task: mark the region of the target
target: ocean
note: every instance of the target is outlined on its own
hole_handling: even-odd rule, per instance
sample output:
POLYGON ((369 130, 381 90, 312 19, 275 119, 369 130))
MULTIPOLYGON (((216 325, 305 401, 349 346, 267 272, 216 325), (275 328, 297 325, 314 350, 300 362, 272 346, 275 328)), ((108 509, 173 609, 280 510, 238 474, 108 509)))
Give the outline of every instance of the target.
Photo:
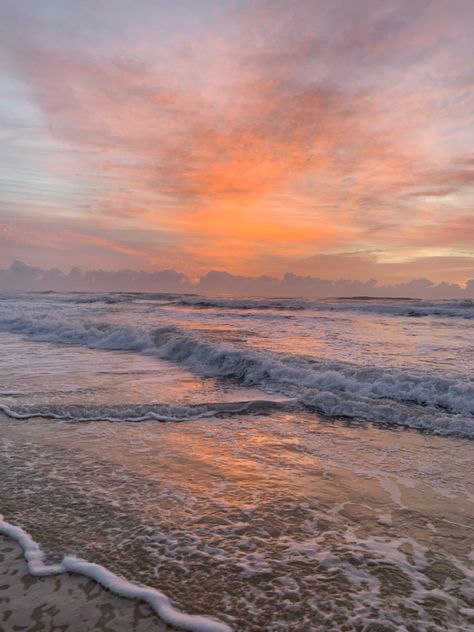
POLYGON ((21 526, 40 547, 45 564, 56 564, 68 555, 91 561, 129 581, 163 592, 173 604, 169 622, 179 624, 179 612, 193 615, 182 624, 183 629, 231 629, 238 631, 291 631, 430 632, 474 629, 474 301, 428 301, 409 299, 301 299, 233 298, 151 293, 11 293, 0 293, 0 510, 7 524, 21 526))

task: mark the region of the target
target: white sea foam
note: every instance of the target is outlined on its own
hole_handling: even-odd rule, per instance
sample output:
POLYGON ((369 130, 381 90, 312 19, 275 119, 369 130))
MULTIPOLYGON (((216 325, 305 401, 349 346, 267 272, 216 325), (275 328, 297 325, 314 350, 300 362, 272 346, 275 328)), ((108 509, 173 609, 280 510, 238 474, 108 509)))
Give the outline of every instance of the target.
MULTIPOLYGON (((226 343, 210 341, 193 332, 172 326, 155 328, 110 323, 87 319, 70 319, 41 314, 30 314, 0 319, 0 330, 26 335, 34 340, 82 345, 90 348, 131 351, 153 355, 182 364, 199 374, 235 380, 243 384, 291 397, 297 397, 300 404, 326 415, 365 419, 383 423, 421 429, 441 434, 474 437, 474 381, 472 377, 409 371, 405 369, 373 367, 298 355, 236 347, 226 343)), ((162 410, 157 413, 157 418, 188 418, 189 411, 170 414, 162 410)), ((213 414, 211 409, 196 412, 203 415, 213 414)))
POLYGON ((148 603, 162 620, 171 625, 193 632, 232 632, 230 626, 212 618, 200 615, 190 615, 182 612, 172 605, 168 597, 158 590, 127 581, 98 564, 92 563, 70 556, 65 556, 60 564, 46 564, 44 554, 39 546, 26 531, 3 520, 3 516, 0 513, 0 533, 16 541, 22 548, 30 574, 37 577, 42 577, 67 573, 73 573, 88 577, 119 596, 148 603))

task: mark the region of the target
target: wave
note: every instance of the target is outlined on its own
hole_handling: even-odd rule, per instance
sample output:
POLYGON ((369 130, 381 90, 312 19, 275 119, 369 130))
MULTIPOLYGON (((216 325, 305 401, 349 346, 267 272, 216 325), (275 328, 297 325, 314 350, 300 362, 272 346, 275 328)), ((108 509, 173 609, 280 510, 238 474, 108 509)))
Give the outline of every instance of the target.
POLYGON ((233 299, 205 298, 198 296, 182 297, 177 303, 178 305, 198 308, 202 309, 211 308, 221 308, 245 310, 285 310, 298 311, 306 309, 311 306, 311 302, 294 299, 233 299))
POLYGON ((300 405, 328 416, 364 419, 388 425, 398 425, 427 430, 440 434, 474 437, 474 379, 454 376, 412 372, 397 368, 381 368, 275 352, 236 347, 228 343, 205 340, 194 332, 171 326, 151 329, 85 320, 70 321, 45 315, 0 319, 0 330, 23 334, 34 340, 83 345, 91 348, 130 351, 152 355, 181 364, 200 375, 231 379, 244 385, 257 387, 265 391, 296 398, 300 405))
POLYGON ((76 292, 66 293, 54 292, 42 293, 12 292, 0 292, 0 300, 29 299, 33 296, 40 295, 42 300, 48 303, 82 304, 86 305, 99 303, 105 305, 150 302, 162 307, 166 306, 204 310, 228 310, 253 313, 258 312, 352 312, 407 317, 429 317, 474 319, 474 299, 460 299, 428 300, 412 298, 370 297, 324 298, 320 299, 300 298, 259 298, 205 297, 196 294, 160 292, 120 292, 86 293, 76 292))
POLYGON ((0 513, 0 534, 16 541, 22 548, 30 575, 38 577, 52 576, 69 573, 77 574, 93 580, 118 596, 148 603, 162 621, 176 627, 193 632, 232 632, 231 628, 226 624, 210 617, 199 615, 190 615, 182 612, 173 605, 165 594, 153 588, 131 582, 113 573, 101 565, 85 561, 72 556, 65 556, 60 563, 46 565, 44 554, 40 547, 26 531, 3 520, 3 516, 0 513))
POLYGON ((40 297, 42 301, 51 303, 82 304, 88 304, 103 303, 107 304, 126 303, 132 303, 138 301, 152 301, 162 303, 175 303, 188 297, 193 298, 194 294, 188 294, 164 292, 57 292, 53 291, 39 292, 13 291, 0 291, 0 300, 10 301, 14 299, 20 300, 24 299, 29 300, 33 297, 40 297))
POLYGON ((256 400, 232 402, 216 402, 183 406, 166 404, 128 405, 109 406, 67 405, 59 405, 15 406, 0 404, 0 411, 11 418, 18 419, 42 418, 57 419, 81 422, 93 421, 130 422, 157 421, 165 422, 170 421, 176 422, 196 420, 208 417, 226 417, 234 415, 261 415, 277 410, 286 410, 292 406, 292 400, 256 400))
POLYGON ((211 343, 174 327, 156 329, 153 334, 153 342, 159 356, 185 365, 196 372, 223 378, 231 378, 243 384, 271 390, 297 399, 300 404, 328 416, 366 419, 384 424, 397 425, 428 430, 441 434, 474 437, 474 380, 466 382, 455 377, 451 378, 412 373, 399 369, 383 369, 293 355, 235 348, 228 345, 211 343))
POLYGON ((179 302, 182 298, 187 296, 191 297, 194 295, 184 295, 175 293, 159 292, 109 292, 111 293, 94 294, 90 293, 72 294, 56 294, 53 298, 66 302, 81 303, 97 303, 97 302, 109 304, 122 303, 131 303, 139 301, 150 301, 162 303, 174 303, 179 302))
POLYGON ((364 313, 409 317, 430 317, 474 319, 474 300, 469 299, 429 301, 417 299, 399 299, 385 298, 381 299, 369 297, 311 300, 293 299, 244 299, 222 298, 182 297, 176 302, 178 306, 200 309, 228 309, 244 311, 293 311, 342 312, 353 311, 364 313))

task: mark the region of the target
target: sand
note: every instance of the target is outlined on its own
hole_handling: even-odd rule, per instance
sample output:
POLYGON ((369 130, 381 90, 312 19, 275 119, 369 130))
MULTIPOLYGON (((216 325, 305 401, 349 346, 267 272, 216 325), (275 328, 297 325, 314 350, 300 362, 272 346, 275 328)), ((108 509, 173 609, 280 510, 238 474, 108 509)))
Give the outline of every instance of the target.
POLYGON ((170 632, 176 629, 161 622, 151 608, 147 604, 121 598, 104 589, 94 581, 78 575, 68 574, 39 578, 35 578, 28 573, 21 549, 17 543, 0 535, 0 631, 5 632, 126 632, 170 632))

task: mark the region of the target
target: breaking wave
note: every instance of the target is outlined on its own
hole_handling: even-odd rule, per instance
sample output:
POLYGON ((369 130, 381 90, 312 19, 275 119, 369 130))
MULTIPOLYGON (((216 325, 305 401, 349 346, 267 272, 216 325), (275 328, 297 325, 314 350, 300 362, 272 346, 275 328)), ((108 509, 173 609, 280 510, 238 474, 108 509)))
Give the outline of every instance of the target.
MULTIPOLYGON (((171 326, 150 328, 86 320, 67 320, 41 314, 0 319, 0 330, 25 335, 34 340, 81 345, 91 348, 128 351, 154 355, 183 365, 200 375, 231 379, 243 385, 258 387, 265 391, 295 398, 300 405, 328 416, 362 419, 389 425, 397 425, 426 430, 439 434, 474 437, 474 379, 454 376, 412 372, 398 368, 384 368, 365 366, 298 355, 240 348, 227 343, 206 340, 195 332, 171 326)), ((225 404, 219 404, 215 410, 209 404, 204 407, 162 407, 146 410, 147 418, 176 420, 225 413, 225 404)), ((134 411, 137 420, 143 416, 143 407, 134 411)), ((110 419, 124 419, 121 413, 117 418, 111 412, 110 419)))

